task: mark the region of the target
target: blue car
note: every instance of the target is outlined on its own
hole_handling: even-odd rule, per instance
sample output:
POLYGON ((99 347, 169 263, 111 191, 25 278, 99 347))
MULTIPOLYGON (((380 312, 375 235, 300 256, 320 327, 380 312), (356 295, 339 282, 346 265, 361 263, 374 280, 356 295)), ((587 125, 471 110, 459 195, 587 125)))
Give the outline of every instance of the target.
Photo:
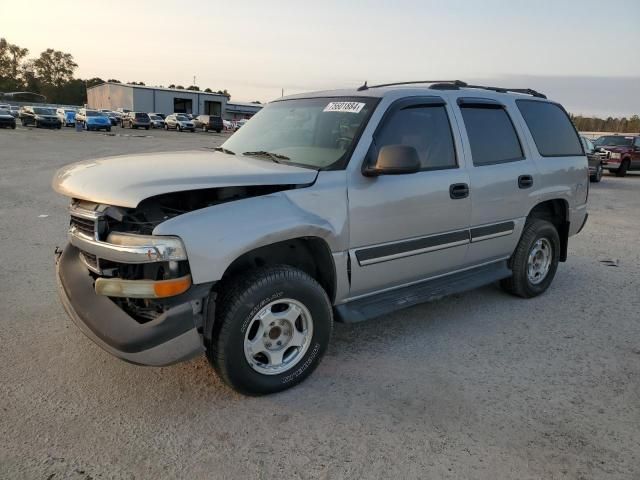
POLYGON ((95 130, 104 130, 110 133, 111 129, 111 122, 108 116, 104 112, 83 108, 81 108, 76 115, 76 121, 82 124, 83 128, 88 131, 95 130))
POLYGON ((56 111, 57 116, 61 122, 63 126, 71 126, 71 127, 75 126, 76 120, 76 111, 72 109, 66 108, 58 108, 56 111))

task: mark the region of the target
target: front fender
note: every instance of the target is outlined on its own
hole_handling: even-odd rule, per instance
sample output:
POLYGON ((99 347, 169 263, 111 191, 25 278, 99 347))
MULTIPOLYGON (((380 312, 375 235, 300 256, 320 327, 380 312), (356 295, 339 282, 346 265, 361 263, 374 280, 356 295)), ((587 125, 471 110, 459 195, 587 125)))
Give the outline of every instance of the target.
POLYGON ((317 237, 326 241, 332 252, 344 251, 348 245, 346 184, 343 172, 322 172, 315 184, 309 187, 283 191, 260 197, 254 197, 217 205, 180 215, 158 225, 153 231, 153 235, 175 235, 181 237, 186 249, 192 277, 195 284, 220 280, 231 263, 243 254, 260 247, 287 240, 304 237, 317 237))

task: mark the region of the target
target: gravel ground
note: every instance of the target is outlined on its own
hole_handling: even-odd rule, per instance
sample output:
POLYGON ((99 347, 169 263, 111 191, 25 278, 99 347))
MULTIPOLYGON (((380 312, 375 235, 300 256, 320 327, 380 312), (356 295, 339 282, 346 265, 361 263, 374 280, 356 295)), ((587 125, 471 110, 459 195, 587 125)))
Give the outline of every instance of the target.
POLYGON ((66 200, 53 193, 49 184, 55 169, 71 161, 113 154, 215 147, 225 138, 219 134, 125 131, 138 137, 17 128, 0 132, 0 291, 0 477, 26 479, 169 478, 340 478, 639 479, 640 471, 640 174, 621 178, 606 176, 600 184, 591 184, 590 219, 584 231, 570 242, 569 261, 561 265, 552 287, 545 295, 531 300, 516 299, 491 286, 399 312, 384 319, 356 325, 337 325, 329 352, 315 373, 296 389, 264 398, 244 398, 222 385, 203 358, 166 368, 147 368, 130 365, 111 357, 85 338, 66 316, 57 298, 54 277, 53 248, 64 243, 67 220, 66 200))

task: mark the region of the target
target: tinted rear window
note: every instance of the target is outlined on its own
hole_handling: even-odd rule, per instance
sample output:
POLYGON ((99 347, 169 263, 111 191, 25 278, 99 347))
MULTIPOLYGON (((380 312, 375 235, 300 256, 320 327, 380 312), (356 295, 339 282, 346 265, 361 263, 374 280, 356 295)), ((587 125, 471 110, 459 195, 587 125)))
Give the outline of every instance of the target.
POLYGON ((461 109, 471 148, 472 157, 474 165, 489 165, 519 160, 523 158, 522 148, 512 123, 506 111, 502 108, 462 107, 461 109))
POLYGON ((139 113, 139 112, 135 114, 136 119, 141 119, 145 120, 150 118, 148 116, 146 113, 139 113))
POLYGON ((581 156, 583 153, 577 133, 565 111, 559 106, 553 103, 528 100, 516 100, 517 105, 531 133, 539 153, 543 156, 581 156))

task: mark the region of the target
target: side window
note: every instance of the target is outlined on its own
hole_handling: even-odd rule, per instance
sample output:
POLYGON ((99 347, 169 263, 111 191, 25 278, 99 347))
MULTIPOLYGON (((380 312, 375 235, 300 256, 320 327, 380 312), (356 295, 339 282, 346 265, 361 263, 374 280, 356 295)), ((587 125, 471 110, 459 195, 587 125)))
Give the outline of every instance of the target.
POLYGON ((524 157, 521 145, 514 127, 506 110, 499 105, 483 106, 475 106, 471 104, 467 106, 463 105, 460 106, 471 149, 472 159, 475 166, 489 165, 522 160, 524 157))
POLYGON ((640 137, 636 137, 634 142, 634 146, 636 147, 640 147, 640 137))
POLYGON ((452 133, 447 113, 444 106, 409 106, 396 111, 385 122, 380 132, 376 134, 375 141, 378 148, 389 145, 406 145, 414 147, 417 151, 420 158, 422 170, 430 170, 452 168, 457 168, 456 156, 452 133))
POLYGON ((548 102, 529 100, 516 100, 517 105, 531 133, 539 153, 543 156, 579 156, 583 155, 577 133, 567 114, 560 106, 548 102))

